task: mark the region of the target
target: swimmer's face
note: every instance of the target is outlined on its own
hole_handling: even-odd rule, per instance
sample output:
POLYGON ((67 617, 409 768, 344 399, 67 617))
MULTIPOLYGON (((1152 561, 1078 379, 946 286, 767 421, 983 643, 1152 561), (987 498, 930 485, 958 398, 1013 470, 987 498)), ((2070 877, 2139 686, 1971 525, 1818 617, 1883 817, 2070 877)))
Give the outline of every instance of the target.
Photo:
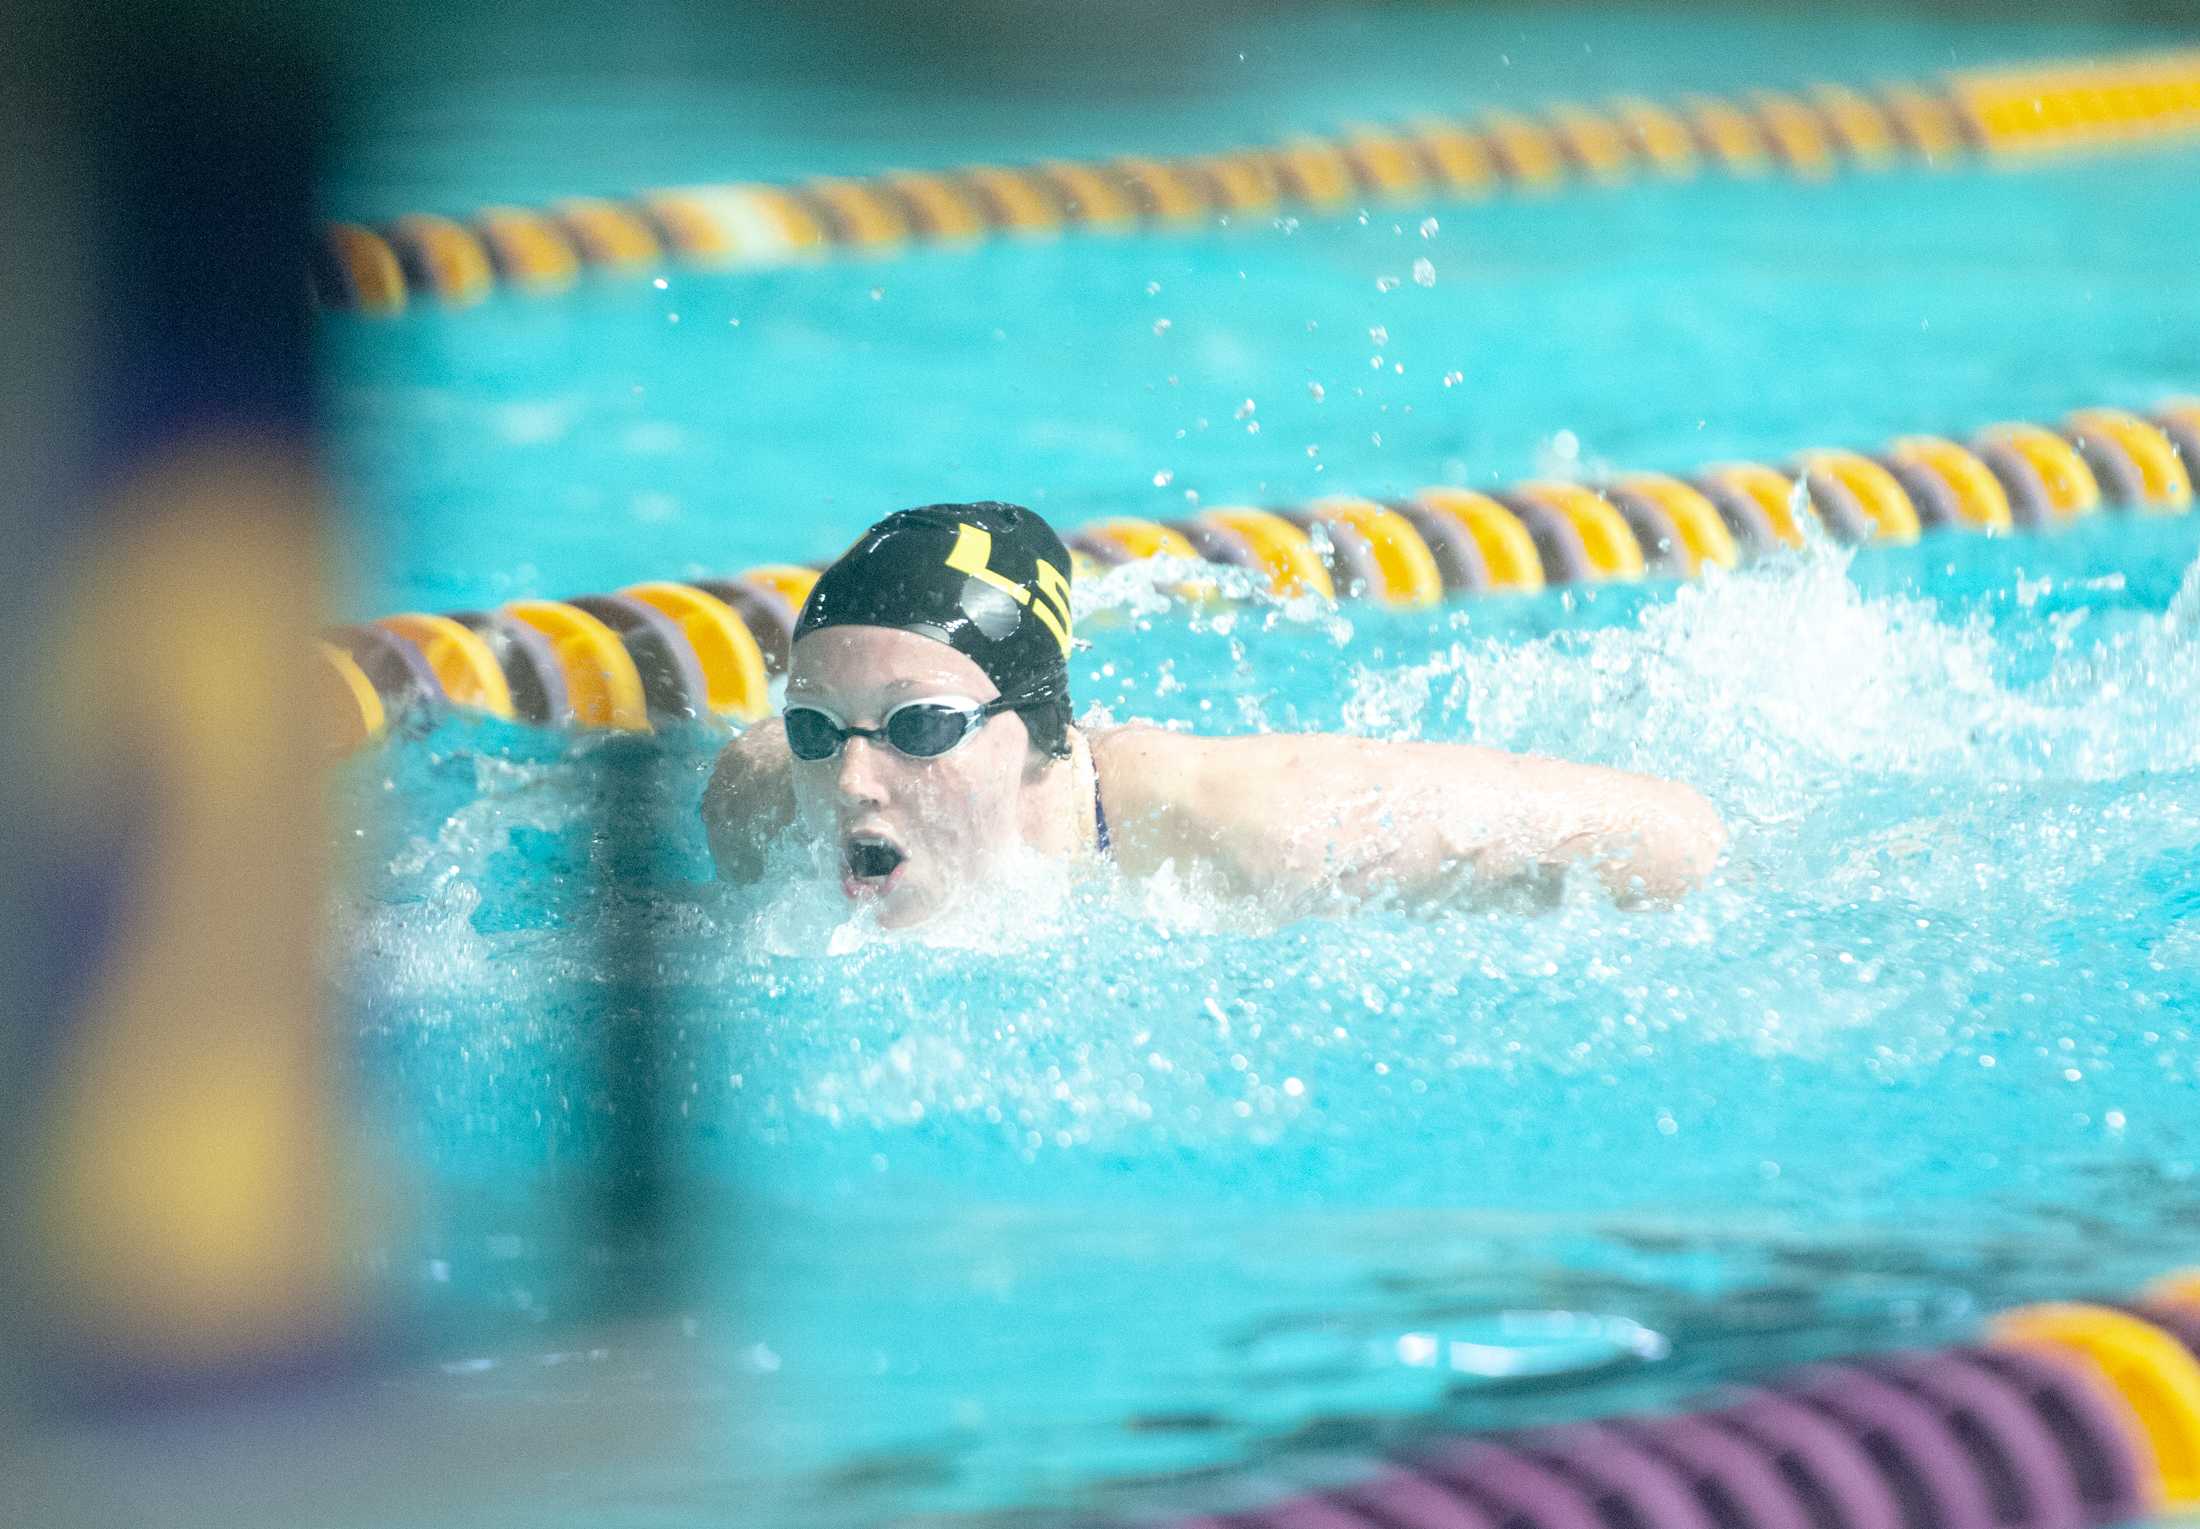
MULTIPOLYGON (((1019 715, 1003 712, 986 719, 948 753, 930 758, 910 758, 883 741, 851 736, 829 760, 793 762, 794 786, 803 829, 829 860, 848 900, 872 905, 881 924, 901 928, 936 916, 963 888, 983 882, 1001 851, 1016 843, 1028 749, 1028 734, 1019 715)), ((846 725, 877 728, 891 709, 908 700, 947 697, 978 703, 995 699, 999 690, 972 659, 941 642, 885 627, 827 627, 803 637, 793 648, 786 703, 818 706, 846 725)))

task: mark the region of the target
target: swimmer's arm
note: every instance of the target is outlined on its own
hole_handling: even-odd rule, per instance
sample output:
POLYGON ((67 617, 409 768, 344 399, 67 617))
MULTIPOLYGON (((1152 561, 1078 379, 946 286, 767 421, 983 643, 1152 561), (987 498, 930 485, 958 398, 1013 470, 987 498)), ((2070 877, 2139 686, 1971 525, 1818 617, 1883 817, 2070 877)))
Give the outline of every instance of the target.
POLYGON ((702 799, 701 813, 720 878, 734 883, 754 883, 764 876, 770 845, 792 825, 796 814, 790 754, 785 742, 783 722, 776 717, 755 723, 730 742, 720 754, 702 799))
POLYGON ((1163 840, 1218 869, 1242 891, 1298 899, 1308 894, 1393 895, 1424 902, 1545 881, 1571 864, 1586 863, 1620 902, 1671 902, 1704 880, 1725 846, 1726 829, 1708 802, 1686 785, 1621 771, 1470 746, 1309 735, 1204 739, 1140 731, 1117 744, 1145 745, 1168 788, 1163 840))

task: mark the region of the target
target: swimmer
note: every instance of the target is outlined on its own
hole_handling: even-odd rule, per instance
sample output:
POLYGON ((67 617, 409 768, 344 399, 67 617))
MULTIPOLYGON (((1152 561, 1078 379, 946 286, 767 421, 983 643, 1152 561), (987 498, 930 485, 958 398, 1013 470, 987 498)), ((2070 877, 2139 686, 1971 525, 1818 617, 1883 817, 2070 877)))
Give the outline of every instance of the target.
POLYGON ((1466 745, 1308 734, 1207 737, 1139 724, 1088 731, 1071 723, 1069 553, 1044 519, 1020 506, 989 502, 906 509, 879 522, 817 580, 795 628, 783 715, 746 729, 720 755, 702 805, 720 877, 739 884, 762 880, 771 846, 791 834, 814 850, 852 904, 869 906, 883 927, 913 926, 940 914, 1018 844, 1047 857, 1105 856, 1134 877, 1168 867, 1293 915, 1383 898, 1428 907, 1520 893, 1546 901, 1569 866, 1587 867, 1621 905, 1668 904, 1705 879, 1727 840, 1719 815, 1689 786, 1637 774, 1466 745))

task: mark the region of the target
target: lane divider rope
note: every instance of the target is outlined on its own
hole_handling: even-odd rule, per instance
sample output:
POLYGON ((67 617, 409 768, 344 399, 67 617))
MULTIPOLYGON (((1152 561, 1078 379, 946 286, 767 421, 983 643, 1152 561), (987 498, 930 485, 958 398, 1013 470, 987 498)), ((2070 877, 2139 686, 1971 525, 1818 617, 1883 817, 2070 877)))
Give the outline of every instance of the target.
POLYGON ((1497 1529, 1571 1529, 1622 1523, 1657 1529, 2100 1529, 2200 1506, 2200 1272, 2165 1280, 2125 1307, 2062 1302, 2002 1313, 1969 1345, 1829 1361, 1716 1395, 1691 1410, 1428 1440, 1386 1461, 1364 1478, 1221 1516, 1176 1518, 1170 1529, 1497 1529))
MULTIPOLYGON (((1805 449, 1784 464, 1715 463, 1690 476, 1623 472, 1598 485, 1541 480, 1494 492, 1434 486, 1389 500, 1338 494, 1293 507, 1218 506, 1172 523, 1121 515, 1069 530, 1075 579, 1160 557, 1218 565, 1266 592, 1424 609, 1452 599, 1563 586, 1699 576, 1804 544, 1809 527, 1841 542, 1903 544, 1950 530, 1996 534, 2050 527, 2101 513, 2187 514, 2195 499, 2190 465, 2200 450, 2200 398, 2171 398, 2148 417, 2115 408, 2077 409, 2057 425, 1993 424, 1964 443, 1940 435, 1904 434, 1875 454, 1839 448, 1805 449)), ((655 721, 714 717, 741 724, 768 714, 772 679, 786 670, 795 622, 819 568, 782 563, 756 566, 725 579, 640 582, 608 595, 511 602, 495 612, 403 613, 331 632, 318 649, 332 748, 350 749, 410 713, 455 707, 531 723, 647 731, 655 721)), ((1216 577, 1190 570, 1172 586, 1186 598, 1217 599, 1216 577)))
POLYGON ((1488 109, 1468 118, 1425 117, 1400 125, 1354 125, 1333 136, 1299 135, 1278 144, 1168 159, 1138 157, 815 178, 791 185, 736 183, 663 188, 621 198, 572 198, 538 209, 499 204, 461 218, 415 213, 380 223, 341 221, 326 228, 311 278, 323 306, 381 315, 401 313, 416 296, 461 309, 502 288, 543 296, 572 290, 583 271, 637 274, 676 264, 705 268, 771 267, 819 258, 835 250, 877 255, 916 245, 960 245, 991 237, 1050 238, 1070 228, 1097 233, 1208 225, 1222 218, 1308 209, 1333 213, 1415 197, 1483 199, 1502 191, 1544 195, 1576 181, 1604 187, 1714 173, 1823 180, 1842 170, 1879 173, 1906 161, 1938 170, 1970 158, 2024 162, 2073 153, 2165 143, 2200 134, 2200 48, 1952 73, 1925 82, 1683 96, 1669 106, 1631 95, 1594 105, 1559 101, 1534 112, 1488 109))

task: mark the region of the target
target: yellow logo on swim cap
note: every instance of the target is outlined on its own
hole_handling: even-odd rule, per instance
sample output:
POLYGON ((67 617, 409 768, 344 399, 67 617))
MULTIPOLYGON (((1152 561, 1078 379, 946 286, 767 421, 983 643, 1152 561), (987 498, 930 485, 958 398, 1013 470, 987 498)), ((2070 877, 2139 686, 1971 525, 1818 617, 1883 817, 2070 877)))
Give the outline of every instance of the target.
POLYGON ((1071 650, 1070 580, 1065 573, 1043 558, 1035 558, 1039 598, 1035 604, 1031 587, 1010 579, 990 567, 992 536, 985 528, 959 521, 956 541, 944 565, 1002 591, 1039 618, 1055 636, 1065 661, 1071 650))

